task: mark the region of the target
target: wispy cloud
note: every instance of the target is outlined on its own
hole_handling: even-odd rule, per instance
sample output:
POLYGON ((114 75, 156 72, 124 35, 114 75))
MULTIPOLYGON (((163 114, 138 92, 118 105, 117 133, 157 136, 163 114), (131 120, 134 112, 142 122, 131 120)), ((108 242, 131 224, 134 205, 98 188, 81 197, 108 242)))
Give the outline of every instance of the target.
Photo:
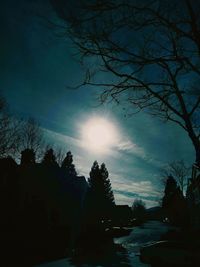
POLYGON ((144 149, 140 147, 131 141, 132 140, 126 139, 128 140, 123 140, 120 142, 119 143, 116 147, 116 149, 120 152, 125 152, 130 153, 138 155, 136 156, 145 157, 146 155, 144 149))
POLYGON ((148 207, 149 206, 153 206, 158 205, 158 201, 161 197, 161 193, 159 189, 155 188, 155 187, 152 182, 147 180, 139 181, 133 181, 126 179, 120 178, 122 177, 115 174, 111 174, 112 180, 112 186, 115 194, 116 202, 119 204, 125 203, 133 205, 132 204, 134 199, 137 198, 144 200, 148 207))
MULTIPOLYGON (((143 148, 144 147, 139 146, 133 142, 132 142, 130 138, 128 139, 127 137, 127 139, 119 141, 119 142, 116 147, 113 148, 113 153, 117 158, 117 156, 119 157, 123 155, 125 153, 133 156, 136 157, 144 162, 148 163, 157 168, 162 168, 163 166, 163 162, 162 162, 158 159, 156 159, 143 148)), ((128 160, 128 157, 127 158, 128 160)))
MULTIPOLYGON (((119 194, 121 193, 115 193, 115 196, 116 204, 121 205, 128 204, 126 205, 132 206, 134 199, 135 198, 130 197, 123 193, 119 194)), ((146 199, 144 200, 147 208, 154 207, 154 206, 158 206, 158 201, 156 200, 148 200, 146 199)), ((141 197, 140 199, 142 199, 141 197)))
POLYGON ((153 185, 151 181, 141 181, 135 182, 127 181, 123 183, 119 181, 112 181, 112 185, 114 189, 118 190, 118 192, 123 192, 140 195, 142 197, 156 197, 154 198, 160 197, 161 194, 159 190, 156 189, 153 185))
MULTIPOLYGON (((107 156, 111 156, 115 158, 120 158, 122 157, 124 153, 128 153, 141 159, 142 160, 152 164, 159 168, 164 165, 159 161, 155 159, 150 155, 147 154, 143 148, 134 143, 129 139, 128 138, 124 140, 119 140, 118 144, 110 149, 106 150, 107 156)), ((88 144, 83 140, 67 135, 62 134, 48 129, 43 128, 43 129, 45 133, 54 144, 55 140, 60 146, 64 146, 67 149, 71 149, 75 148, 81 150, 87 151, 88 144)))
POLYGON ((81 147, 81 142, 80 140, 75 138, 68 135, 65 135, 54 131, 48 130, 50 129, 43 128, 44 133, 48 136, 49 139, 50 137, 50 143, 51 141, 55 142, 55 141, 63 145, 64 143, 67 146, 68 145, 72 146, 81 147))
MULTIPOLYGON (((161 194, 157 188, 153 184, 150 180, 142 180, 134 179, 133 177, 129 178, 131 168, 129 168, 126 170, 129 174, 129 175, 124 173, 125 169, 119 167, 117 168, 114 166, 116 170, 118 169, 122 172, 117 174, 110 171, 110 175, 112 186, 117 204, 125 204, 132 205, 132 203, 135 198, 139 198, 145 201, 147 207, 154 206, 158 204, 158 200, 161 196, 161 194)), ((85 154, 87 144, 84 144, 80 139, 59 133, 47 129, 43 129, 45 133, 53 143, 60 143, 60 145, 66 147, 67 151, 69 149, 76 150, 77 154, 74 160, 76 166, 79 174, 88 177, 92 162, 93 158, 88 154, 85 154)), ((126 139, 127 140, 119 142, 117 146, 110 151, 111 155, 114 157, 122 157, 124 153, 130 153, 140 158, 144 161, 151 162, 154 160, 147 156, 143 148, 139 147, 130 140, 126 139)))

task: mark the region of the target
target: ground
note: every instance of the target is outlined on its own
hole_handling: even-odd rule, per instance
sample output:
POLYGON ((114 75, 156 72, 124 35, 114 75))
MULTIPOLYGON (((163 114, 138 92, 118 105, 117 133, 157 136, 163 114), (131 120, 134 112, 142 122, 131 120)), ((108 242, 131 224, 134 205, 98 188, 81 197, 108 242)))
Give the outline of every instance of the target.
POLYGON ((132 231, 129 236, 118 238, 113 239, 116 245, 122 245, 122 249, 116 250, 114 253, 115 255, 112 261, 109 256, 107 263, 105 260, 99 264, 100 263, 94 264, 86 263, 82 264, 78 264, 74 263, 69 259, 63 259, 56 261, 40 265, 34 267, 78 267, 76 266, 83 267, 109 267, 113 266, 120 267, 145 267, 150 266, 140 262, 139 257, 139 248, 144 245, 151 243, 151 242, 159 240, 161 235, 169 229, 169 225, 156 221, 150 221, 141 226, 134 227, 132 231))

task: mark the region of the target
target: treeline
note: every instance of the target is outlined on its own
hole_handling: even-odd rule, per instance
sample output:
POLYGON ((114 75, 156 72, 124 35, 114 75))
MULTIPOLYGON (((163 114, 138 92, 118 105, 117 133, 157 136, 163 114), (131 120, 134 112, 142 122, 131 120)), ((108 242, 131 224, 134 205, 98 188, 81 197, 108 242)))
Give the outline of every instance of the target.
POLYGON ((82 176, 78 176, 73 160, 73 154, 69 151, 64 155, 61 149, 54 151, 50 146, 45 144, 41 128, 33 119, 26 120, 19 120, 14 118, 9 114, 7 105, 4 99, 0 98, 0 193, 0 197, 1 219, 0 224, 1 244, 4 249, 4 255, 8 260, 10 254, 14 253, 15 257, 14 262, 18 260, 39 261, 55 255, 55 257, 64 256, 73 249, 85 245, 86 242, 93 242, 102 236, 108 221, 110 221, 115 207, 115 203, 108 172, 104 163, 100 165, 95 161, 91 169, 88 181, 82 176))
POLYGON ((28 259, 40 257, 47 258, 47 254, 56 253, 60 254, 68 252, 83 242, 83 238, 87 235, 87 240, 94 241, 100 237, 106 226, 106 222, 112 219, 112 211, 115 207, 115 203, 108 172, 104 163, 99 167, 98 163, 95 161, 91 169, 90 176, 87 184, 85 177, 77 175, 76 169, 73 163, 73 156, 69 150, 62 162, 61 167, 57 162, 53 149, 49 148, 44 154, 43 158, 40 162, 36 162, 34 149, 26 149, 22 151, 20 164, 17 164, 15 160, 11 157, 1 158, 0 163, 1 181, 0 179, 1 197, 1 220, 0 224, 2 245, 9 250, 11 242, 15 248, 19 248, 28 259))

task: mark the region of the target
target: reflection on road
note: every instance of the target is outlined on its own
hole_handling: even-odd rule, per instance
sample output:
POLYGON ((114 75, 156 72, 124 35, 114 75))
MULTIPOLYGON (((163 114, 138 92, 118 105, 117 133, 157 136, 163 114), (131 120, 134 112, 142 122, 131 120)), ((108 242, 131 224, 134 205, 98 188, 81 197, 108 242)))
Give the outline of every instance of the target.
POLYGON ((131 266, 134 267, 145 267, 150 266, 139 261, 139 251, 141 246, 146 245, 159 240, 161 235, 169 230, 169 226, 168 225, 158 221, 149 221, 141 226, 135 227, 133 229, 129 236, 114 239, 115 244, 121 244, 127 251, 128 258, 131 266))

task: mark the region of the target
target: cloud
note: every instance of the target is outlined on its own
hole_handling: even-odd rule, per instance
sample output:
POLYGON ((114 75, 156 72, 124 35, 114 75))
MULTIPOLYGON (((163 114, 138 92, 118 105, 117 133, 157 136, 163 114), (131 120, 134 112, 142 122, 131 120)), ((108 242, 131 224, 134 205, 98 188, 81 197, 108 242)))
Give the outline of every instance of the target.
POLYGON ((86 156, 88 157, 82 156, 80 149, 85 147, 81 141, 79 139, 53 131, 46 129, 43 128, 43 130, 45 134, 48 138, 50 142, 53 145, 56 141, 57 146, 60 147, 64 147, 65 152, 69 151, 67 150, 72 150, 73 153, 73 155, 75 150, 76 154, 74 158, 74 162, 78 173, 79 175, 83 175, 86 177, 88 177, 91 166, 90 165, 92 160, 90 159, 88 155, 86 156))
MULTIPOLYGON (((152 158, 148 158, 143 149, 139 147, 130 140, 127 139, 126 141, 119 142, 115 150, 112 151, 112 155, 115 159, 113 163, 109 169, 112 186, 114 192, 115 198, 117 204, 126 204, 131 205, 135 198, 139 198, 145 201, 147 207, 158 205, 158 201, 161 197, 161 193, 153 184, 150 180, 140 180, 142 175, 139 175, 139 171, 144 174, 146 169, 131 166, 129 167, 124 165, 123 168, 116 166, 116 164, 119 160, 118 156, 122 157, 124 153, 130 153, 142 159, 142 161, 148 162, 148 161, 152 163, 153 159, 152 158), (138 168, 140 168, 135 172, 140 177, 133 177, 129 178, 131 173, 138 168), (111 170, 119 170, 119 174, 114 172, 111 170), (117 154, 117 162, 115 157, 117 154)), ((76 155, 74 158, 74 162, 78 171, 79 175, 84 175, 87 179, 92 164, 94 160, 94 155, 90 155, 89 153, 85 154, 86 145, 80 140, 76 138, 66 135, 61 134, 47 129, 44 129, 45 134, 48 136, 49 140, 52 144, 56 142, 67 150, 71 149, 74 153, 75 150, 76 155)), ((108 161, 112 157, 108 156, 108 161)), ((123 157, 126 162, 127 157, 123 157)))
POLYGON ((45 134, 45 135, 51 140, 49 141, 54 143, 56 139, 56 142, 60 143, 61 145, 65 144, 65 146, 67 145, 79 147, 81 146, 81 141, 75 138, 68 135, 66 135, 53 131, 50 130, 45 128, 42 128, 45 134))
POLYGON ((139 195, 144 198, 150 197, 154 197, 155 198, 160 197, 160 191, 156 189, 153 185, 151 181, 143 181, 135 182, 127 181, 126 183, 118 182, 112 182, 112 185, 114 189, 118 190, 118 192, 126 192, 127 196, 129 193, 129 195, 134 194, 139 195))
MULTIPOLYGON (((144 149, 131 141, 131 140, 127 138, 125 139, 124 137, 124 139, 120 141, 119 139, 119 143, 116 146, 111 148, 106 151, 106 156, 108 157, 112 157, 118 159, 123 157, 125 161, 130 159, 130 157, 124 157, 124 153, 127 153, 141 160, 145 163, 151 164, 155 167, 161 168, 163 165, 161 162, 155 159, 146 153, 144 149)), ((50 143, 58 143, 58 146, 62 146, 63 147, 67 150, 79 151, 79 155, 81 152, 87 152, 89 158, 89 155, 95 157, 99 157, 98 153, 95 154, 95 152, 91 153, 87 148, 88 148, 88 144, 82 140, 71 136, 62 134, 45 128, 43 128, 44 132, 48 136, 50 143)))
POLYGON ((132 140, 126 139, 128 140, 122 141, 116 146, 116 149, 120 152, 125 152, 135 154, 138 156, 142 157, 142 158, 146 156, 144 149, 138 146, 131 141, 132 140))
MULTIPOLYGON (((134 199, 130 197, 123 193, 119 194, 120 193, 115 193, 115 200, 117 205, 123 205, 125 204, 130 206, 131 207, 133 203, 134 199)), ((154 206, 158 206, 158 201, 156 200, 147 200, 145 199, 144 201, 146 205, 147 208, 154 207, 154 206)), ((144 200, 141 198, 140 198, 140 199, 144 200)))
MULTIPOLYGON (((130 138, 127 138, 127 139, 119 141, 119 143, 112 151, 114 155, 120 157, 124 155, 125 154, 130 154, 126 156, 132 156, 136 159, 144 163, 143 164, 143 165, 146 164, 153 166, 152 167, 161 169, 163 166, 163 162, 162 162, 158 159, 154 158, 151 154, 147 153, 143 147, 139 146, 133 142, 132 142, 130 138)), ((130 157, 126 157, 127 160, 130 160, 130 157)))
POLYGON ((159 189, 154 186, 152 182, 147 180, 139 181, 133 181, 126 179, 121 178, 121 177, 116 174, 111 174, 112 180, 112 187, 115 195, 116 203, 119 204, 127 204, 132 205, 133 202, 135 198, 143 199, 142 200, 146 202, 147 207, 150 207, 158 205, 158 202, 162 195, 159 189))

